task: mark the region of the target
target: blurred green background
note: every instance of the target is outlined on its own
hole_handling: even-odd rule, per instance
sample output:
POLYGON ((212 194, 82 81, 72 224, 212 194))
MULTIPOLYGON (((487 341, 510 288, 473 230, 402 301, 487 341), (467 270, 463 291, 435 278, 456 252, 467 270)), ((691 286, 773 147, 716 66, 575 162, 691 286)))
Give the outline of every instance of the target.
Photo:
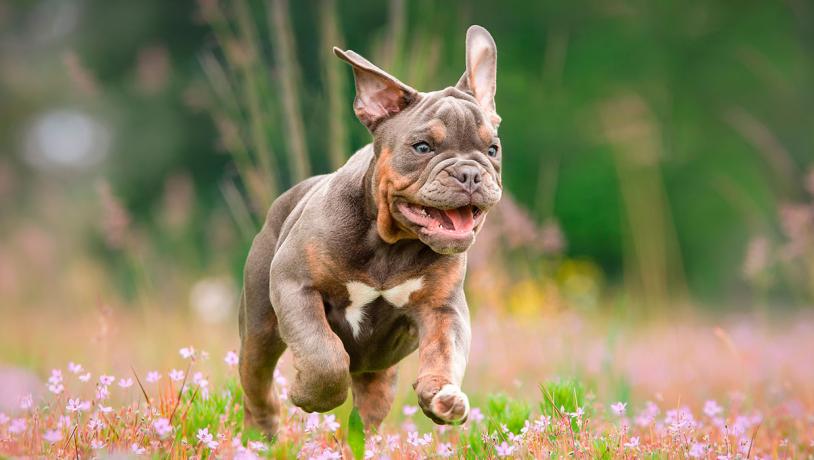
POLYGON ((151 301, 169 309, 181 302, 176 290, 205 276, 224 275, 236 287, 249 243, 273 197, 305 175, 330 171, 371 138, 352 113, 353 84, 349 67, 330 54, 331 45, 354 49, 414 87, 427 91, 454 84, 464 69, 464 32, 470 24, 481 24, 492 32, 499 49, 497 107, 503 121, 499 132, 505 149, 504 179, 509 207, 491 217, 498 239, 483 235, 473 271, 507 269, 508 309, 524 310, 523 304, 560 306, 559 298, 590 308, 621 303, 652 309, 683 305, 718 309, 809 305, 814 295, 814 209, 812 205, 814 141, 814 5, 806 1, 503 1, 236 1, 0 0, 0 291, 8 304, 63 304, 113 296, 139 300, 149 291, 151 301))

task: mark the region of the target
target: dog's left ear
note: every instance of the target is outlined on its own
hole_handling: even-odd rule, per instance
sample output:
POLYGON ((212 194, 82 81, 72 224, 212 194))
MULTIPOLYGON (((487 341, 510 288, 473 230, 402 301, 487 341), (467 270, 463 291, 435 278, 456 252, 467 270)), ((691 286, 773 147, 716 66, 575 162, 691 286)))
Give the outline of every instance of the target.
POLYGON ((418 95, 417 91, 376 66, 360 55, 350 50, 344 51, 334 46, 333 51, 339 57, 352 65, 355 79, 356 91, 356 96, 354 100, 354 111, 361 122, 372 132, 385 119, 399 112, 416 99, 418 95))
POLYGON ((497 115, 495 104, 497 50, 494 40, 489 32, 481 26, 473 25, 467 30, 466 39, 466 70, 456 85, 458 89, 472 94, 486 113, 491 117, 492 124, 496 126, 500 123, 501 118, 497 115))

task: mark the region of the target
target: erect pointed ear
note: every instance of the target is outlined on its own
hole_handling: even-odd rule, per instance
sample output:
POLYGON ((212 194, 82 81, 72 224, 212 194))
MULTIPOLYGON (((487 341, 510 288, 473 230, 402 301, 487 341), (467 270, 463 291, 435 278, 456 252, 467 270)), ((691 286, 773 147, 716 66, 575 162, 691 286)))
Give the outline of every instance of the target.
POLYGON ((500 119, 496 112, 494 97, 496 92, 496 71, 497 51, 495 43, 490 33, 484 28, 474 24, 467 30, 466 39, 466 70, 456 85, 458 89, 472 94, 486 113, 491 117, 492 124, 498 126, 500 119))
POLYGON ((417 99, 418 93, 417 91, 376 66, 360 55, 351 50, 343 51, 334 46, 333 51, 340 58, 351 64, 354 72, 356 91, 354 102, 354 111, 361 122, 372 132, 385 119, 401 111, 412 102, 417 99))

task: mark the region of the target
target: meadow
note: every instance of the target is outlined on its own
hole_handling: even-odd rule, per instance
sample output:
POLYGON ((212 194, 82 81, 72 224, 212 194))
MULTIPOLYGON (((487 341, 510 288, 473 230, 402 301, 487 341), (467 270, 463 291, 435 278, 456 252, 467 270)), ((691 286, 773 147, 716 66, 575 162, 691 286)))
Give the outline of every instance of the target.
POLYGON ((814 151, 812 10, 805 2, 745 2, 736 9, 728 2, 507 2, 204 0, 118 2, 109 0, 0 2, 0 340, 0 458, 260 458, 297 459, 550 458, 747 459, 814 458, 814 151), (469 420, 458 426, 435 426, 419 410, 412 386, 418 368, 415 354, 401 362, 396 402, 379 432, 365 432, 350 399, 328 414, 307 414, 287 401, 291 359, 284 354, 274 381, 284 407, 279 435, 271 440, 243 427, 243 408, 237 374, 237 306, 246 254, 272 200, 298 180, 342 166, 349 154, 371 140, 353 113, 352 72, 330 52, 333 46, 353 49, 421 91, 453 84, 463 71, 463 31, 476 22, 492 31, 499 51, 497 103, 505 152, 504 194, 469 254, 466 291, 472 315, 472 346, 463 387, 472 404, 469 420))
POLYGON ((236 378, 235 329, 209 325, 189 316, 166 313, 122 314, 103 309, 79 316, 44 318, 35 312, 16 314, 14 324, 3 323, 0 348, 5 356, 36 363, 35 385, 3 369, 4 412, 0 413, 0 454, 13 457, 86 458, 114 455, 177 458, 381 458, 809 458, 814 452, 814 369, 809 365, 814 342, 814 319, 805 314, 776 323, 746 316, 714 321, 687 317, 648 323, 607 318, 600 321, 566 311, 533 318, 479 313, 473 323, 473 348, 463 389, 470 395, 473 410, 462 426, 435 426, 419 412, 410 386, 417 366, 413 355, 400 366, 399 392, 393 409, 379 432, 364 433, 360 421, 354 417, 350 400, 330 414, 308 414, 286 402, 287 377, 292 375, 286 354, 275 378, 276 390, 286 403, 280 433, 272 443, 243 428, 241 394, 236 378))

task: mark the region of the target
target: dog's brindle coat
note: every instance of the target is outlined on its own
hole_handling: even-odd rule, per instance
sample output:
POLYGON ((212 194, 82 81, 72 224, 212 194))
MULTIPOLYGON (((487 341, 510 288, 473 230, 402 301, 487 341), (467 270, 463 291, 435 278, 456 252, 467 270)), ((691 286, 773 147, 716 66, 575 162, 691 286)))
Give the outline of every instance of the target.
POLYGON ((388 413, 394 397, 397 362, 419 348, 419 374, 414 384, 420 407, 437 424, 465 421, 469 408, 468 399, 460 389, 470 346, 469 314, 463 290, 466 261, 465 253, 482 225, 486 212, 499 200, 502 188, 500 173, 501 151, 496 129, 500 119, 494 109, 496 50, 491 34, 477 25, 467 31, 466 71, 456 86, 425 94, 415 91, 353 52, 334 49, 335 54, 352 65, 356 82, 355 113, 375 137, 373 143, 356 152, 343 167, 331 174, 308 178, 279 197, 272 205, 263 228, 255 238, 246 263, 240 313, 240 371, 247 424, 259 426, 270 437, 276 432, 280 405, 271 383, 276 362, 287 346, 291 350, 296 374, 289 393, 292 402, 306 411, 328 411, 343 403, 351 386, 354 402, 367 426, 378 426, 388 413))

